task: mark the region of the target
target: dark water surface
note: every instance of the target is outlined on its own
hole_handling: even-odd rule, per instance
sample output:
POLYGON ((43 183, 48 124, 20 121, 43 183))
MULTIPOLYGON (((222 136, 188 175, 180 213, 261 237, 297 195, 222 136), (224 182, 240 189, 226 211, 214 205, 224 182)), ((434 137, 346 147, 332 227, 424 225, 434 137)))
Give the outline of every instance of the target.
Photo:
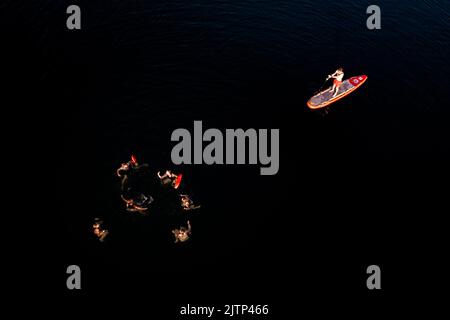
MULTIPOLYGON (((264 297, 278 296, 265 285, 323 291, 346 288, 351 292, 365 289, 365 266, 376 262, 386 269, 386 287, 399 288, 406 280, 396 274, 419 255, 424 253, 431 264, 434 260, 433 249, 439 235, 433 232, 445 190, 439 187, 445 180, 449 158, 448 123, 450 95, 448 89, 450 45, 450 1, 377 1, 382 13, 382 30, 371 31, 366 28, 366 9, 372 1, 76 1, 82 9, 82 31, 68 31, 65 27, 67 1, 34 2, 20 8, 21 16, 29 18, 13 32, 27 35, 16 42, 31 41, 19 55, 30 75, 25 81, 33 84, 46 103, 41 110, 54 124, 58 144, 57 197, 61 209, 57 213, 64 226, 64 240, 57 245, 62 264, 78 263, 87 271, 87 288, 97 293, 101 285, 109 288, 151 286, 157 290, 171 291, 165 284, 186 281, 211 294, 211 300, 229 288, 235 296, 247 293, 264 297), (114 169, 132 153, 157 169, 171 167, 171 131, 181 127, 192 130, 193 120, 202 120, 205 128, 279 128, 281 137, 280 172, 275 176, 259 176, 258 166, 186 166, 182 168, 186 183, 205 208, 194 219, 194 236, 190 245, 182 249, 166 244, 150 234, 164 235, 158 224, 127 217, 114 202, 114 169), (333 105, 327 116, 307 110, 306 101, 322 86, 325 76, 341 65, 347 76, 367 74, 368 80, 360 89, 333 105), (102 247, 89 237, 91 220, 97 215, 110 220, 117 239, 102 247), (421 236, 426 231, 432 231, 426 247, 421 236)), ((9 2, 4 7, 20 7, 17 3, 9 2)))

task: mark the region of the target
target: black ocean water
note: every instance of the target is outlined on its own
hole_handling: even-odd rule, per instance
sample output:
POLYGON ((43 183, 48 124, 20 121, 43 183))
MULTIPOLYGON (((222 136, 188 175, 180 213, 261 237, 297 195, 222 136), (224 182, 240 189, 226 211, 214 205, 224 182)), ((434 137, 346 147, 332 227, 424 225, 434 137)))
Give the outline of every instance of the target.
MULTIPOLYGON (((83 271, 83 293, 91 299, 158 296, 167 303, 236 303, 275 304, 276 299, 285 299, 276 310, 296 309, 297 296, 309 296, 303 302, 338 296, 350 299, 363 298, 370 302, 409 288, 434 282, 429 277, 439 277, 441 235, 439 223, 444 213, 449 158, 448 129, 449 104, 448 73, 450 12, 448 1, 376 1, 381 9, 381 30, 369 30, 366 25, 368 1, 75 1, 82 9, 82 30, 66 30, 68 1, 41 1, 23 5, 8 1, 2 6, 20 13, 3 18, 3 24, 12 26, 7 38, 18 46, 15 82, 33 87, 31 94, 41 102, 33 109, 51 125, 41 129, 54 144, 50 158, 43 150, 39 156, 52 159, 52 212, 58 224, 49 263, 61 279, 58 288, 65 293, 65 266, 79 264, 83 271), (184 172, 186 185, 204 207, 193 219, 194 234, 189 246, 174 247, 157 221, 127 216, 115 203, 115 169, 132 154, 157 169, 170 168, 184 172), (192 130, 193 120, 202 120, 204 128, 280 128, 280 170, 276 176, 259 176, 259 166, 172 166, 170 133, 178 127, 192 130), (342 65, 347 76, 368 74, 368 81, 354 93, 333 105, 327 115, 309 110, 305 103, 322 85, 326 76, 342 65), (114 241, 100 245, 92 237, 90 227, 94 216, 110 221, 114 241), (384 291, 380 295, 366 290, 366 267, 374 263, 382 267, 384 291), (430 269, 437 271, 434 275, 420 273, 430 269)), ((167 318, 175 318, 176 308, 167 307, 167 318)), ((148 304, 162 306, 153 297, 148 304)))

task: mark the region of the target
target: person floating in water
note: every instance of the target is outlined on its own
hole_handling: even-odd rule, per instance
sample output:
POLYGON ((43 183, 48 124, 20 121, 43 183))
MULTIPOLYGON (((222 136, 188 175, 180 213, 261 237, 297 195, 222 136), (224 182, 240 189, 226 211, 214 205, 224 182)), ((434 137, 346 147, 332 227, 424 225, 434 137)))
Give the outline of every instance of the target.
POLYGON ((174 233, 175 239, 175 243, 180 242, 184 242, 188 240, 191 234, 191 226, 190 221, 187 221, 187 228, 184 227, 180 227, 180 229, 176 229, 172 230, 173 235, 174 233))
POLYGON ((123 177, 127 175, 130 170, 139 166, 139 165, 135 156, 133 154, 131 157, 131 160, 126 163, 122 163, 120 167, 116 171, 117 176, 119 177, 123 177))
POLYGON ((109 231, 105 229, 103 229, 103 220, 102 222, 99 218, 95 218, 93 226, 93 230, 94 234, 98 237, 101 242, 103 242, 108 234, 109 234, 109 231))
POLYGON ((181 182, 182 174, 177 175, 173 173, 169 170, 166 170, 166 171, 162 176, 160 172, 156 173, 164 186, 168 186, 170 185, 175 189, 177 189, 179 186, 181 182))
POLYGON ((125 202, 126 206, 126 210, 130 212, 134 212, 147 213, 148 210, 150 205, 154 200, 153 197, 149 196, 145 196, 144 194, 140 194, 135 198, 137 199, 126 199, 122 194, 121 197, 124 202, 125 202))
POLYGON ((333 91, 335 91, 333 95, 334 98, 337 94, 342 83, 344 75, 344 70, 342 67, 338 69, 332 74, 330 76, 329 74, 326 80, 331 79, 329 78, 334 78, 333 82, 333 86, 328 90, 331 91, 333 94, 333 91))
POLYGON ((180 194, 181 203, 181 207, 185 210, 187 211, 197 209, 201 207, 200 205, 194 205, 193 200, 187 195, 180 194))
POLYGON ((150 205, 154 201, 153 197, 148 194, 147 190, 142 191, 142 182, 148 171, 148 164, 139 165, 135 156, 131 154, 131 160, 126 163, 122 163, 120 167, 116 170, 116 174, 121 180, 121 199, 125 202, 127 211, 134 212, 146 213, 150 205))

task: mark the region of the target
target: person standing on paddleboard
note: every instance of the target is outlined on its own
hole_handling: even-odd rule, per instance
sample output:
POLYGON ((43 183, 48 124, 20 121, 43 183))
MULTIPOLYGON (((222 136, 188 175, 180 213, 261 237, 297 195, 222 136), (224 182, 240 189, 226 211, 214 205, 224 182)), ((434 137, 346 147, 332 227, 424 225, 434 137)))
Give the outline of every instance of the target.
POLYGON ((342 84, 342 82, 344 75, 344 71, 342 67, 338 69, 332 75, 328 75, 327 80, 331 78, 334 78, 333 85, 331 89, 330 90, 333 94, 333 91, 335 91, 333 95, 334 98, 337 94, 339 90, 339 88, 342 84))

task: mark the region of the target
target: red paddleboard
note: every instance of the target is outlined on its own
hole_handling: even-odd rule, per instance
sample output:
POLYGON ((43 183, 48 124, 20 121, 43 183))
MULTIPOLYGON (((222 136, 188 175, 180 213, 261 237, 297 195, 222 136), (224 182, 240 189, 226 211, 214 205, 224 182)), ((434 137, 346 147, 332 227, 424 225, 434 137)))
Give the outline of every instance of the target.
POLYGON ((178 189, 179 185, 180 186, 182 178, 183 175, 181 174, 179 174, 176 179, 174 184, 174 188, 177 189, 178 189))
POLYGON ((326 90, 321 92, 314 96, 307 102, 307 106, 311 109, 319 109, 329 105, 341 99, 349 94, 358 88, 369 78, 365 75, 360 75, 344 80, 338 90, 337 96, 333 97, 330 88, 326 90))

